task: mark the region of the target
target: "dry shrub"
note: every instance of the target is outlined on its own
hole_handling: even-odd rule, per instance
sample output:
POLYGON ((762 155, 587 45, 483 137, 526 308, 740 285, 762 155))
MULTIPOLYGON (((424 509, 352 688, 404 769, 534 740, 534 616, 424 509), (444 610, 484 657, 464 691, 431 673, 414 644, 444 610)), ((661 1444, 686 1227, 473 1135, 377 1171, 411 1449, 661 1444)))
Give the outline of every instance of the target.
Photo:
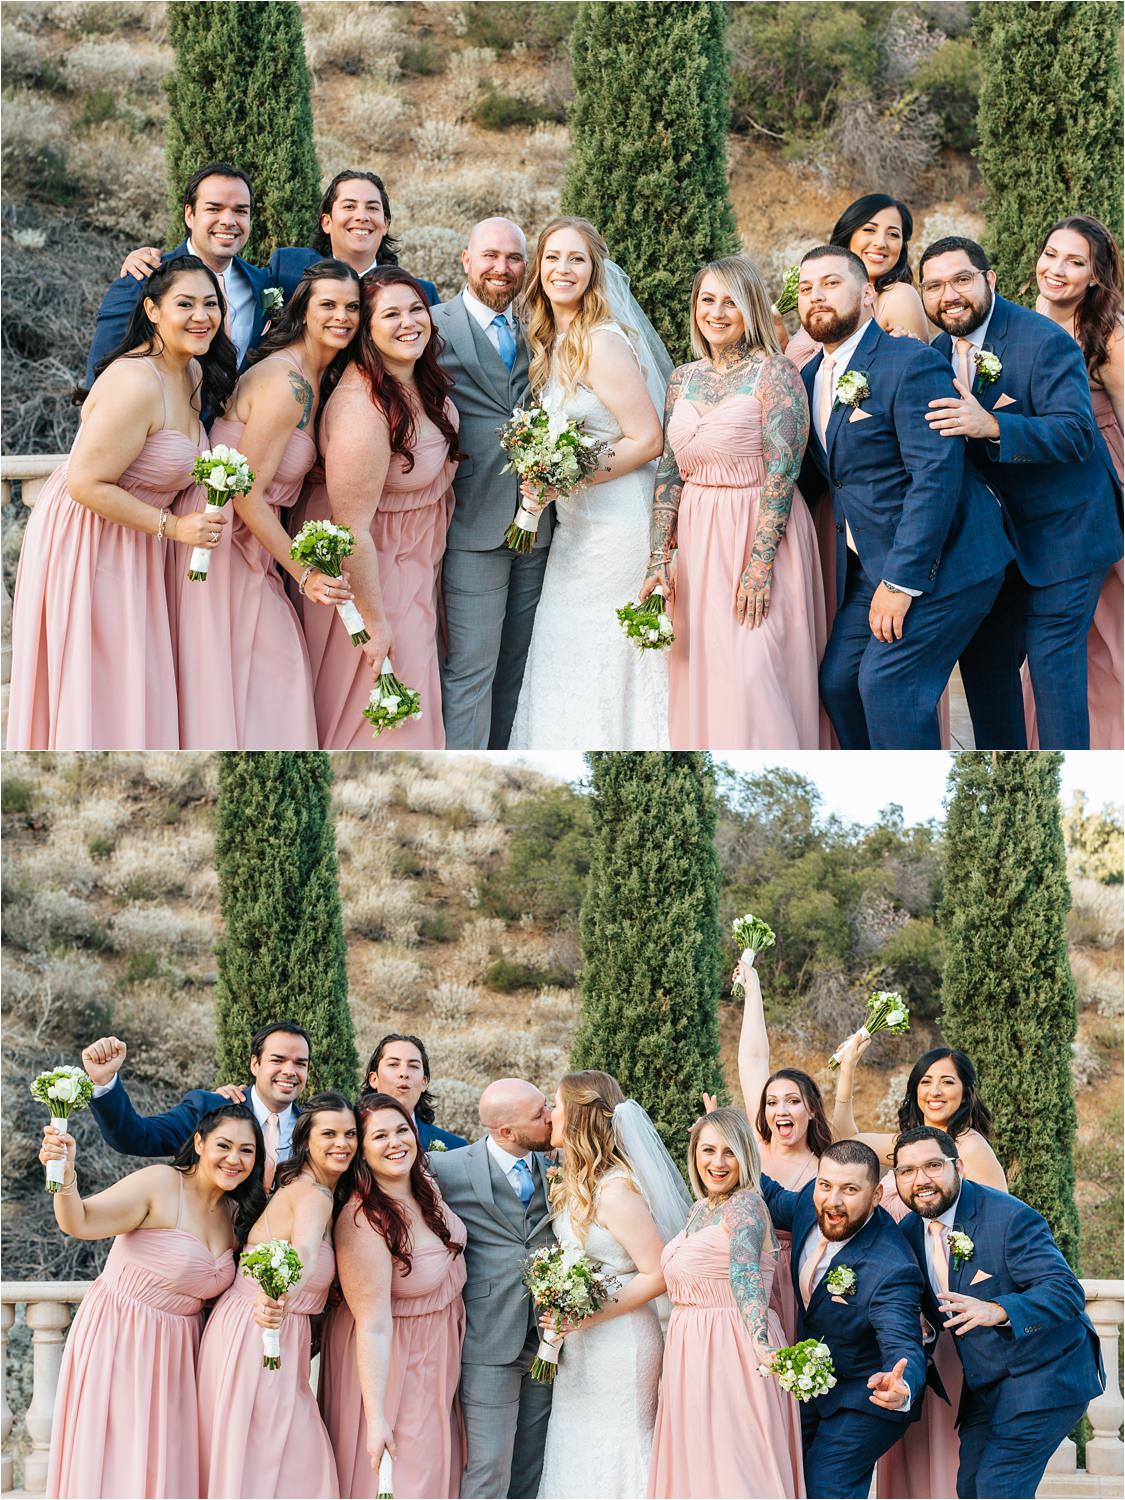
MULTIPOLYGON (((114 1026, 129 1048, 128 1070, 165 1085, 177 1095, 191 1088, 209 1087, 218 1082, 240 1082, 236 1079, 219 1080, 216 1075, 213 999, 208 992, 177 991, 174 1004, 170 1003, 167 987, 157 981, 136 987, 117 1001, 114 1026)), ((165 1109, 174 1101, 170 1097, 165 1109)))
POLYGON ((6 23, 0 29, 0 62, 6 86, 10 87, 14 84, 33 83, 38 81, 43 71, 45 56, 33 34, 6 23))
POLYGON ((557 1066, 562 1054, 556 1049, 542 1047, 536 1040, 524 1032, 514 1031, 503 1025, 493 1024, 475 1027, 469 1034, 447 1039, 442 1043, 443 1065, 456 1075, 482 1084, 501 1077, 521 1077, 536 1083, 541 1073, 557 1066))
POLYGON ((1102 948, 1108 949, 1121 944, 1123 932, 1123 916, 1122 887, 1106 885, 1086 878, 1076 878, 1070 881, 1072 927, 1077 925, 1078 931, 1071 936, 1102 948))
POLYGON ((554 166, 561 171, 567 164, 570 152, 570 134, 568 128, 561 124, 542 122, 529 132, 525 141, 525 150, 541 167, 554 166))
POLYGON ((70 154, 70 166, 76 177, 88 186, 83 209, 91 222, 108 230, 127 235, 142 243, 160 239, 167 216, 167 192, 163 146, 158 136, 136 136, 116 125, 103 125, 75 139, 70 154))
POLYGON ((403 42, 395 6, 391 4, 331 5, 320 3, 304 3, 301 8, 306 58, 310 71, 315 74, 332 69, 343 73, 393 79, 399 74, 399 55, 403 42))
POLYGON ((59 0, 54 4, 44 7, 45 19, 69 33, 91 34, 102 33, 117 35, 131 27, 143 27, 148 25, 150 13, 158 8, 147 0, 59 0))
POLYGON ((480 1134, 479 1101, 481 1091, 478 1086, 455 1079, 441 1077, 431 1082, 430 1093, 434 1100, 439 1127, 461 1135, 471 1141, 480 1134))
POLYGON ((869 96, 844 100, 837 109, 820 164, 823 169, 832 156, 858 191, 885 191, 894 195, 909 196, 922 173, 936 161, 941 133, 939 118, 922 100, 908 95, 885 107, 869 96))
POLYGON ((400 262, 415 275, 434 282, 442 299, 447 301, 460 290, 463 280, 460 257, 465 245, 465 235, 457 230, 431 225, 426 225, 419 228, 406 228, 398 237, 400 245, 400 262))
POLYGON ((172 69, 172 56, 170 52, 146 48, 142 57, 133 43, 115 38, 102 40, 86 39, 67 50, 62 60, 62 72, 69 90, 78 93, 94 93, 100 89, 129 96, 159 91, 163 80, 172 69))
MULTIPOLYGON (((350 779, 339 782, 333 787, 333 799, 339 809, 344 813, 356 819, 380 818, 391 799, 393 787, 390 777, 373 777, 364 779, 350 779)), ((387 832, 393 830, 393 825, 383 825, 387 832)))
POLYGON ((484 917, 471 920, 463 930, 457 954, 466 972, 471 973, 474 978, 481 978, 493 955, 494 950, 500 946, 506 931, 506 925, 501 919, 484 917))
POLYGON ((146 905, 128 907, 111 918, 108 927, 114 947, 125 952, 148 951, 157 954, 171 952, 192 954, 211 950, 214 942, 214 924, 209 917, 192 912, 174 911, 167 906, 146 905))
POLYGON ((5 179, 5 191, 9 195, 22 189, 34 193, 36 189, 69 185, 68 147, 72 139, 68 117, 64 109, 48 97, 25 88, 15 88, 6 92, 1 107, 0 161, 5 179))
POLYGON ((495 51, 488 47, 465 47, 449 55, 440 95, 442 104, 455 117, 464 118, 475 106, 483 84, 491 77, 496 59, 495 51))
POLYGON ((196 907, 207 909, 217 908, 218 900, 218 873, 213 865, 205 865, 192 874, 187 886, 188 894, 196 907))
POLYGON ((1104 1066, 1095 1049, 1080 1038, 1071 1043, 1071 1074, 1073 1086, 1076 1092, 1080 1092, 1092 1086, 1104 1073, 1104 1066))
POLYGON ((904 1096, 911 1069, 907 1067, 893 1071, 887 1078, 883 1096, 876 1107, 874 1118, 879 1129, 897 1133, 899 1128, 898 1119, 898 1110, 904 1096))
POLYGON ((430 167, 445 165, 455 159, 468 146, 469 134, 465 127, 455 121, 436 116, 428 116, 410 131, 410 137, 417 160, 430 167))
POLYGON ((399 884, 387 884, 380 886, 365 886, 347 896, 343 903, 344 926, 347 933, 378 941, 388 939, 401 945, 412 946, 418 941, 418 930, 423 910, 410 886, 399 884))
POLYGON ((79 1048, 109 1024, 111 1009, 111 994, 106 968, 99 959, 78 951, 58 951, 37 955, 25 964, 5 961, 4 984, 6 1013, 9 1023, 14 1021, 36 1041, 48 1039, 52 1047, 65 1046, 71 1039, 79 1048))
MULTIPOLYGON (((409 116, 406 104, 396 93, 386 89, 371 89, 354 97, 348 104, 346 117, 349 129, 356 140, 363 143, 363 155, 367 157, 391 150, 403 141, 409 116)), ((355 160, 356 154, 354 150, 348 153, 351 159, 336 170, 363 165, 355 160)))
POLYGON ((413 959, 377 952, 366 962, 366 983, 370 990, 369 1004, 378 1007, 387 1004, 399 1007, 412 1005, 418 997, 419 987, 425 971, 422 965, 413 959))
POLYGON ((540 992, 532 1002, 528 1016, 529 1025, 542 1043, 569 1051, 572 1045, 580 1014, 580 1001, 575 994, 559 990, 548 989, 540 992))
POLYGON ((937 208, 932 210, 922 218, 920 226, 916 226, 913 250, 915 260, 931 244, 942 238, 950 236, 962 236, 978 240, 984 237, 985 221, 981 215, 960 209, 937 208))
POLYGON ((1120 1015, 1122 1011, 1122 975, 1120 967, 1105 958, 1100 951, 1080 948, 1071 951, 1068 957, 1076 985, 1081 1008, 1096 1008, 1101 1015, 1120 1015))
POLYGON ((429 993, 428 1002, 434 1015, 442 1022, 456 1024, 465 1022, 483 999, 480 990, 449 980, 443 980, 429 993))
POLYGON ((4 940, 30 952, 44 952, 57 945, 82 945, 97 946, 104 942, 104 936, 95 907, 89 901, 64 891, 42 889, 29 891, 22 899, 11 902, 4 911, 4 940))
POLYGON ((55 836, 71 840, 72 851, 76 843, 87 844, 92 841, 106 845, 111 844, 120 829, 129 823, 132 815, 130 809, 115 798, 95 795, 74 805, 65 816, 57 818, 54 824, 55 836))
POLYGON ((185 871, 179 867, 173 843, 137 835, 132 840, 118 844, 103 878, 104 887, 115 895, 130 900, 149 900, 182 894, 185 886, 185 871))
POLYGON ((29 851, 19 863, 22 877, 32 886, 47 887, 84 894, 89 893, 99 882, 99 871, 84 848, 77 848, 64 839, 54 839, 49 843, 29 851))

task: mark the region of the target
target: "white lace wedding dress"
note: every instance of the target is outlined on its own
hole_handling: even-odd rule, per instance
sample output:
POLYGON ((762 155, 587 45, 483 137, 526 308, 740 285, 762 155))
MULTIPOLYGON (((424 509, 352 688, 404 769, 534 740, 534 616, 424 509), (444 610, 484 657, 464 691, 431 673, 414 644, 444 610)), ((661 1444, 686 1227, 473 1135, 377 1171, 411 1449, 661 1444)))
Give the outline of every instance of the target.
MULTIPOLYGON (((654 1304, 650 1304, 587 1330, 580 1327, 564 1339, 554 1387, 539 1494, 540 1500, 616 1500, 646 1496, 663 1354, 663 1337, 654 1304)), ((619 1242, 595 1221, 590 1227, 584 1249, 588 1257, 606 1267, 624 1286, 638 1271, 619 1242)), ((578 1244, 565 1208, 554 1219, 557 1240, 565 1246, 578 1244)), ((606 1174, 603 1182, 626 1175, 617 1171, 606 1174)))
MULTIPOLYGON (((639 651, 623 634, 615 610, 637 597, 649 557, 649 532, 656 464, 651 463, 624 476, 584 488, 556 502, 557 515, 510 742, 511 749, 564 750, 613 749, 663 749, 668 747, 668 677, 665 651, 639 651)), ((568 418, 582 420, 588 433, 612 446, 623 435, 614 417, 591 390, 581 385, 566 399, 553 376, 543 390, 542 402, 562 409, 568 418)), ((629 341, 616 323, 600 325, 629 341)))

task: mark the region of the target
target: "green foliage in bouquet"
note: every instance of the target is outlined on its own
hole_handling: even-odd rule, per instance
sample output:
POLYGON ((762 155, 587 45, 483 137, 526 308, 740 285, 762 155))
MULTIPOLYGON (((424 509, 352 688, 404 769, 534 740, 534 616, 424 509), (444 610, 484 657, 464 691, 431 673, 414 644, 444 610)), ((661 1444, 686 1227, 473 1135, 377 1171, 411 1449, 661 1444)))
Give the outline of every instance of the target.
POLYGON ((656 589, 642 604, 631 600, 624 606, 616 610, 616 615, 627 638, 641 650, 661 650, 670 646, 675 638, 672 621, 666 610, 666 602, 663 593, 656 589))

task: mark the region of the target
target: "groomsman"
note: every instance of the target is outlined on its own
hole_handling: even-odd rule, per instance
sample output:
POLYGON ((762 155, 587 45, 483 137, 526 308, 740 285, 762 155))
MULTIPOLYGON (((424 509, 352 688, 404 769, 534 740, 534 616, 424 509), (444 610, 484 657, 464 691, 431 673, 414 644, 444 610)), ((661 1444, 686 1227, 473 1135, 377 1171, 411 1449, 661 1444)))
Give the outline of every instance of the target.
POLYGON ((775 1226, 792 1233, 792 1262, 798 1297, 797 1340, 815 1337, 830 1347, 837 1383, 831 1391, 801 1405, 805 1484, 808 1497, 868 1497, 875 1464, 920 1414, 927 1376, 920 1313, 923 1283, 918 1264, 890 1215, 878 1205, 882 1195, 878 1157, 866 1144, 851 1140, 833 1143, 821 1156, 816 1179, 799 1192, 788 1191, 765 1175, 761 1187, 775 1226))
MULTIPOLYGON (((184 240, 160 258, 163 262, 188 254, 198 257, 217 275, 226 300, 228 331, 237 351, 240 370, 247 354, 261 340, 264 323, 263 293, 270 284, 268 272, 248 263, 238 254, 249 237, 253 207, 253 190, 249 177, 240 167, 214 160, 195 172, 184 187, 183 210, 187 234, 184 240)), ((99 310, 86 370, 86 387, 93 383, 95 365, 121 343, 146 282, 124 273, 109 286, 99 310)))
MULTIPOLYGON (((951 392, 949 365, 936 351, 910 338, 891 338, 873 318, 874 295, 862 260, 844 247, 822 246, 807 254, 801 264, 797 303, 802 324, 823 350, 802 369, 812 418, 807 458, 827 479, 834 505, 837 536, 837 611, 820 673, 821 696, 843 749, 941 748, 937 707, 954 665, 994 603, 1013 550, 1004 533, 1001 507, 954 444, 944 444, 925 420, 928 404, 951 392)), ((1019 691, 1018 670, 1013 668, 1013 691, 1019 691)))
POLYGON ((926 1315, 951 1331, 964 1370, 957 1491, 958 1497, 1033 1497, 1052 1454, 1106 1385, 1098 1338, 1087 1315, 1082 1287, 1060 1252, 1043 1217, 1018 1198, 967 1180, 952 1137, 937 1128, 923 1126, 902 1133, 895 1144, 894 1169, 898 1193, 912 1210, 898 1225, 927 1274, 926 1315))
POLYGON ((528 264, 524 231, 506 218, 494 218, 475 225, 461 258, 467 285, 457 297, 431 310, 434 327, 446 344, 440 362, 455 381, 453 396, 460 417, 459 444, 467 454, 454 477, 455 502, 442 569, 447 652, 441 666, 444 723, 447 749, 500 749, 507 748, 543 580, 553 519, 550 507, 541 520, 533 550, 515 554, 506 546, 505 535, 520 501, 518 475, 502 473, 507 461, 498 434, 514 408, 528 399, 528 350, 511 305, 523 284, 528 264))
POLYGON ((236 1102, 250 1106, 262 1128, 267 1153, 266 1182, 268 1191, 277 1164, 289 1158, 294 1124, 299 1111, 296 1101, 307 1085, 312 1043, 307 1032, 295 1023, 283 1020, 265 1026, 251 1039, 249 1065, 252 1083, 241 1087, 224 1086, 222 1090, 193 1089, 185 1094, 177 1106, 153 1116, 141 1116, 134 1107, 118 1075, 127 1055, 126 1043, 115 1037, 104 1037, 88 1045, 81 1054, 82 1065, 95 1086, 90 1109, 108 1146, 125 1155, 160 1157, 174 1155, 205 1115, 225 1103, 236 1102))
POLYGON ((1057 323, 995 295, 996 277, 980 244, 958 236, 931 243, 921 258, 919 273, 926 314, 942 331, 932 345, 953 365, 958 395, 931 401, 927 421, 943 438, 967 438, 971 460, 1003 502, 1015 541, 1016 557, 991 615, 962 659, 962 675, 979 742, 990 747, 1027 748, 1022 696, 1012 682, 1025 654, 1031 667, 1041 748, 1088 749, 1087 638, 1105 573, 1123 555, 1119 492, 1104 457, 1092 407, 1081 346, 1057 323))
POLYGON ((364 1092, 381 1092, 399 1100, 410 1113, 423 1150, 429 1151, 436 1142, 438 1150, 455 1149, 467 1145, 465 1138, 436 1126, 434 1103, 429 1093, 430 1067, 427 1050, 421 1038, 410 1034, 386 1034, 377 1044, 367 1065, 364 1092))

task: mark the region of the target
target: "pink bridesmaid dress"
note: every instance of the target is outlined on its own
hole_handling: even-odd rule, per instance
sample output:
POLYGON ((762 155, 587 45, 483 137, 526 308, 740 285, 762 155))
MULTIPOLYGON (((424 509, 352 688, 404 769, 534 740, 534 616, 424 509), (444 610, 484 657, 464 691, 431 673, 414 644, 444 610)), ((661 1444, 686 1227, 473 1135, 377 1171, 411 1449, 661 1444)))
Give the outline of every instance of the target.
MULTIPOLYGON (((1087 640, 1088 700, 1090 724, 1090 749, 1095 750, 1120 750, 1123 746, 1123 615, 1125 611, 1125 563, 1118 561, 1106 576, 1087 640)), ((1125 447, 1122 430, 1108 394, 1102 388, 1091 384, 1091 397, 1096 420, 1120 482, 1125 468, 1125 447)), ((1028 749, 1039 749, 1034 699, 1029 675, 1025 666, 1023 677, 1028 749)))
MULTIPOLYGON (((273 557, 231 509, 230 522, 212 555, 206 582, 188 581, 186 558, 177 581, 177 620, 182 749, 305 750, 318 748, 311 676, 303 630, 273 557)), ((287 443, 273 480, 262 497, 277 512, 284 528, 284 512, 298 502, 305 477, 316 460, 316 444, 308 433, 295 430, 287 443)), ((221 417, 212 426, 210 440, 240 450, 245 424, 221 417)), ((188 509, 203 509, 205 492, 199 488, 188 509)))
POLYGON ((340 1494, 332 1447, 310 1385, 310 1318, 322 1312, 336 1270, 332 1244, 323 1240, 313 1273, 290 1299, 281 1331, 281 1368, 275 1372, 263 1368, 261 1330, 251 1317, 258 1284, 240 1273, 210 1315, 203 1339, 198 1364, 201 1495, 218 1500, 239 1496, 335 1499, 340 1494))
MULTIPOLYGON (((879 1460, 876 1471, 876 1494, 883 1500, 935 1500, 957 1495, 956 1482, 959 1459, 959 1437, 955 1424, 963 1383, 962 1365, 950 1335, 943 1332, 939 1336, 934 1358, 936 1369, 950 1400, 948 1405, 930 1389, 926 1394, 920 1419, 906 1428, 903 1437, 879 1460)), ((894 1175, 892 1170, 883 1177, 881 1206, 899 1223, 910 1211, 898 1194, 894 1175)))
POLYGON ((141 1229, 116 1237, 103 1270, 80 1305, 64 1349, 54 1412, 46 1496, 94 1500, 127 1497, 199 1497, 196 1369, 204 1303, 224 1292, 236 1272, 230 1249, 215 1259, 197 1237, 179 1227, 183 1209, 183 1185, 181 1176, 179 1212, 175 1229, 141 1229))
MULTIPOLYGON (((438 659, 438 588, 453 500, 451 484, 456 464, 449 461, 447 441, 425 414, 417 414, 413 469, 406 473, 403 456, 393 455, 371 529, 378 555, 380 585, 392 637, 391 658, 397 677, 406 686, 421 692, 422 718, 407 721, 377 737, 362 716, 374 682, 370 660, 351 641, 336 612, 302 599, 301 615, 312 669, 314 702, 321 749, 443 749, 445 745, 438 659)), ((321 419, 321 445, 327 467, 332 446, 374 440, 373 433, 386 441, 387 420, 372 402, 363 377, 350 366, 326 404, 321 419)), ((324 484, 308 490, 301 519, 331 518, 331 503, 324 484)), ((451 401, 445 407, 455 426, 458 418, 451 401)))
POLYGON ((670 740, 674 749, 818 749, 822 730, 817 668, 825 645, 825 615, 814 528, 805 502, 795 489, 788 524, 774 561, 768 619, 754 630, 739 624, 734 609, 739 577, 751 556, 766 470, 761 407, 755 396, 732 394, 707 411, 685 397, 677 401, 668 420, 668 437, 684 481, 677 521, 678 560, 673 611, 675 639, 668 653, 670 740))
MULTIPOLYGON (((799 1497, 805 1495, 799 1405, 773 1380, 758 1375, 759 1359, 729 1282, 730 1237, 718 1222, 691 1234, 683 1231, 664 1248, 661 1260, 673 1309, 668 1325, 648 1496, 704 1500, 708 1497, 799 1497)), ((766 1313, 770 1346, 781 1347, 788 1341, 772 1305, 766 1313)), ((765 1250, 760 1268, 767 1297, 773 1273, 772 1253, 765 1250)))
MULTIPOLYGON (((462 1293, 466 1277, 464 1254, 453 1256, 441 1244, 412 1253, 412 1271, 405 1278, 395 1270, 391 1302, 393 1325, 390 1370, 385 1409, 398 1454, 392 1467, 395 1500, 429 1497, 433 1500, 458 1496, 464 1463, 464 1438, 457 1395, 465 1321, 462 1293)), ((342 1497, 376 1497, 379 1477, 372 1469, 366 1449, 366 1422, 357 1371, 355 1322, 345 1301, 329 1314, 322 1340, 319 1399, 336 1459, 342 1497)), ((465 1243, 465 1225, 443 1204, 444 1218, 455 1240, 465 1243)), ((359 1212, 357 1227, 375 1235, 359 1212)), ((342 1212, 358 1213, 355 1198, 342 1212)))
MULTIPOLYGON (((105 519, 69 496, 66 464, 48 479, 35 504, 23 538, 13 604, 11 681, 7 749, 88 750, 179 749, 176 673, 166 580, 166 551, 173 552, 186 570, 189 549, 105 519)), ((192 485, 191 468, 206 444, 202 425, 195 440, 166 425, 148 436, 143 447, 116 483, 152 509, 173 508, 178 496, 192 485)))

